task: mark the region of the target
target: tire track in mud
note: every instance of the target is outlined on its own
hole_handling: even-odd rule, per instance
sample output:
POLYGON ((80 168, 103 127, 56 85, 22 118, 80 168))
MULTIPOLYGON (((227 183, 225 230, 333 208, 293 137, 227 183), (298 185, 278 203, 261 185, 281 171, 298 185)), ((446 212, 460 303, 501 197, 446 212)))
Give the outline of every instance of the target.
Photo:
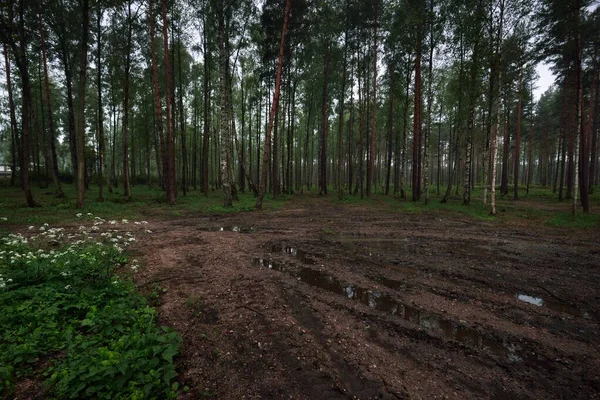
POLYGON ((207 389, 219 398, 404 398, 596 398, 600 392, 600 358, 595 339, 598 335, 597 308, 590 293, 598 293, 598 284, 587 280, 597 274, 592 265, 600 260, 599 244, 590 240, 584 244, 534 229, 528 232, 457 218, 392 214, 354 207, 337 209, 324 203, 310 208, 182 220, 173 225, 160 221, 153 229, 165 237, 140 244, 145 250, 147 266, 160 259, 164 265, 152 266, 139 281, 164 278, 168 290, 161 302, 161 320, 185 331, 180 382, 193 388, 188 398, 199 398, 207 389), (588 318, 517 301, 518 291, 550 299, 540 286, 556 294, 567 304, 585 309, 588 318), (201 297, 204 309, 216 311, 216 321, 195 317, 185 301, 191 297, 201 297), (409 240, 391 251, 371 251, 368 240, 404 241, 409 240), (327 239, 332 233, 365 242, 351 247, 327 239), (272 271, 268 263, 282 264, 290 271, 272 271), (322 271, 311 277, 298 270, 322 271), (561 258, 547 253, 556 248, 561 258), (564 269, 565 265, 576 269, 572 274, 564 269), (586 290, 573 290, 586 282, 586 290), (580 259, 581 267, 569 262, 580 259), (314 279, 330 280, 316 284, 314 279))

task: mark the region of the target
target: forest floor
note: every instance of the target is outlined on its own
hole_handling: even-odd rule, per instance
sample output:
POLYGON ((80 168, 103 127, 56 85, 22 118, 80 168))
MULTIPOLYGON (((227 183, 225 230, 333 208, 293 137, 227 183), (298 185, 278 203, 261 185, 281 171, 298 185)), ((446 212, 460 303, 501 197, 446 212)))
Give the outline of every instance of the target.
POLYGON ((260 212, 172 218, 148 211, 149 228, 154 233, 140 238, 133 250, 146 267, 136 275, 136 284, 158 307, 161 323, 179 331, 183 339, 178 365, 181 398, 195 399, 290 398, 296 399, 495 398, 600 398, 600 240, 597 228, 583 229, 556 227, 526 217, 503 222, 440 210, 426 212, 401 212, 382 197, 368 203, 339 203, 312 195, 299 195, 279 208, 260 212))

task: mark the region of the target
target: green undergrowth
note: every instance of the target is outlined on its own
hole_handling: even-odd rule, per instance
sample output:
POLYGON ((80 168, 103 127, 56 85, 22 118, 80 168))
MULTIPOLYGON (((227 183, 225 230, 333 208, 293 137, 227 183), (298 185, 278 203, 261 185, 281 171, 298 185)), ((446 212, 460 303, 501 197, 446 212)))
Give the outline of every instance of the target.
MULTIPOLYGON (((247 212, 255 209, 256 199, 251 192, 239 193, 239 201, 234 201, 233 206, 228 208, 223 207, 223 195, 221 190, 210 191, 207 197, 198 190, 190 190, 185 197, 180 190, 177 197, 177 202, 174 206, 167 204, 164 192, 156 186, 151 189, 146 186, 139 185, 132 188, 132 195, 130 199, 122 197, 122 188, 116 188, 111 194, 104 190, 104 202, 98 202, 98 188, 92 186, 85 194, 84 212, 89 212, 95 215, 101 215, 109 219, 141 219, 153 217, 169 218, 190 217, 206 214, 213 214, 247 212)), ((51 187, 44 189, 32 186, 32 190, 35 200, 41 206, 33 209, 26 207, 24 195, 18 188, 0 185, 0 216, 10 216, 9 224, 40 224, 47 223, 56 224, 70 220, 76 211, 76 193, 73 185, 62 185, 66 197, 61 199, 56 197, 51 187)), ((263 200, 263 210, 274 210, 280 208, 289 200, 289 196, 282 196, 277 200, 272 200, 272 195, 267 194, 263 200)))
POLYGON ((483 204, 483 191, 481 187, 477 187, 471 194, 471 200, 469 205, 463 205, 462 194, 460 190, 458 195, 454 191, 446 203, 442 203, 443 191, 438 195, 435 190, 431 192, 429 204, 425 204, 423 195, 421 201, 412 201, 410 187, 406 191, 407 198, 403 198, 393 195, 385 195, 377 191, 370 197, 364 196, 361 200, 360 195, 351 195, 344 193, 341 201, 338 197, 337 191, 332 191, 329 196, 329 202, 338 205, 358 205, 375 209, 388 208, 395 212, 444 216, 460 215, 469 217, 475 220, 495 223, 530 222, 551 227, 584 229, 593 228, 600 228, 600 215, 597 210, 600 209, 600 193, 595 193, 590 196, 591 214, 584 215, 579 205, 576 211, 576 216, 572 217, 570 200, 559 202, 556 193, 552 193, 551 189, 538 186, 532 186, 528 194, 524 187, 519 192, 519 200, 513 200, 512 187, 509 196, 501 196, 497 191, 497 199, 496 216, 490 215, 490 195, 488 191, 488 205, 483 204))
POLYGON ((578 213, 574 216, 570 213, 556 213, 555 215, 545 221, 547 225, 555 227, 580 228, 596 228, 600 229, 600 215, 596 214, 590 214, 586 215, 584 214, 578 213))
POLYGON ((0 364, 0 397, 9 397, 21 379, 26 376, 42 383, 45 398, 146 399, 163 399, 175 397, 177 391, 176 374, 173 358, 178 352, 180 338, 176 332, 156 324, 157 313, 136 290, 131 276, 139 268, 136 261, 129 262, 124 252, 126 244, 136 240, 132 234, 114 230, 99 230, 104 220, 96 218, 92 227, 82 225, 76 233, 68 233, 60 228, 51 228, 47 225, 30 227, 31 235, 7 235, 0 240, 0 364))

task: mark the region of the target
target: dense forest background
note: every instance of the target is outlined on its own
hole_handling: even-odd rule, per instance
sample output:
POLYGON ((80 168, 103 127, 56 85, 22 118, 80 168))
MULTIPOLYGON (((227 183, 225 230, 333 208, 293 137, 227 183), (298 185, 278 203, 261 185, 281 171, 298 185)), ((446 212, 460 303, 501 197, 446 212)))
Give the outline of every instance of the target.
POLYGON ((514 199, 534 185, 551 189, 559 201, 568 200, 588 214, 590 197, 599 181, 600 10, 588 0, 314 0, 261 1, 225 0, 122 1, 118 0, 9 0, 0 7, 0 39, 3 49, 0 131, 3 163, 11 167, 10 183, 23 189, 28 206, 37 206, 29 185, 51 185, 57 196, 64 196, 61 184, 76 183, 78 207, 83 207, 85 190, 97 190, 99 201, 116 188, 129 200, 133 184, 162 187, 169 204, 193 191, 223 190, 224 206, 230 206, 240 192, 253 191, 260 209, 264 195, 293 194, 316 187, 324 195, 368 197, 377 192, 428 203, 433 192, 445 202, 457 195, 468 205, 475 187, 494 215, 496 192, 514 199), (541 61, 551 64, 557 82, 536 101, 532 96, 537 79, 535 68, 541 61))

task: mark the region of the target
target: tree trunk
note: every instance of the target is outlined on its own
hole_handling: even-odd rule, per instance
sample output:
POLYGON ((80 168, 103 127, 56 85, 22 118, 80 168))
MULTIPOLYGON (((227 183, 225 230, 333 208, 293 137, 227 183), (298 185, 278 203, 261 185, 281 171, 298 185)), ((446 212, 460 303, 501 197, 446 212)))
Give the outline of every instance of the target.
POLYGON ((591 132, 589 132, 589 138, 591 142, 591 152, 589 172, 589 193, 593 195, 597 178, 598 152, 598 134, 600 123, 600 66, 598 62, 598 47, 596 46, 594 53, 594 67, 593 71, 594 75, 593 80, 593 89, 595 94, 593 102, 590 102, 590 118, 591 132))
POLYGON ((344 114, 344 106, 346 87, 346 70, 347 56, 348 34, 347 29, 344 35, 344 55, 342 67, 342 77, 340 99, 340 106, 338 128, 338 149, 337 172, 337 179, 338 199, 343 200, 343 182, 342 178, 343 154, 343 136, 344 114))
MULTIPOLYGON (((350 117, 348 131, 348 137, 347 141, 348 145, 347 149, 348 157, 348 191, 349 195, 352 195, 352 188, 354 168, 353 161, 353 145, 354 123, 354 114, 355 110, 353 93, 354 95, 354 90, 350 90, 350 117)), ((354 83, 354 64, 355 63, 351 62, 350 82, 354 83)))
POLYGON ((205 196, 208 196, 209 178, 210 138, 210 114, 209 110, 210 106, 210 93, 209 89, 210 75, 210 71, 209 67, 211 63, 207 37, 206 2, 203 20, 204 27, 203 34, 204 73, 203 80, 204 103, 203 118, 203 134, 202 145, 201 168, 201 188, 205 196))
POLYGON ((412 170, 412 201, 416 201, 420 199, 421 192, 420 189, 420 173, 419 175, 420 165, 421 139, 421 109, 422 105, 421 82, 421 64, 422 42, 421 34, 417 33, 415 68, 414 120, 413 123, 413 147, 412 170))
POLYGON ((130 85, 131 60, 132 44, 132 30, 131 7, 131 2, 128 2, 127 27, 127 43, 125 49, 125 57, 124 76, 123 89, 124 93, 123 104, 122 145, 123 169, 123 195, 125 199, 129 200, 131 196, 129 161, 128 134, 129 122, 129 107, 130 85))
POLYGON ((242 71, 242 76, 240 84, 241 94, 241 151, 238 151, 239 155, 239 161, 240 165, 239 172, 239 182, 240 192, 243 193, 245 192, 245 176, 244 172, 245 158, 245 145, 244 141, 245 135, 246 100, 245 98, 246 94, 244 90, 244 82, 243 69, 242 71))
POLYGON ((21 78, 22 96, 22 107, 21 109, 22 115, 21 119, 22 127, 21 139, 22 137, 21 148, 22 146, 20 161, 21 161, 20 170, 22 185, 28 207, 34 207, 38 205, 34 200, 30 189, 29 180, 30 148, 30 139, 31 125, 30 110, 32 107, 32 100, 30 78, 28 67, 27 48, 27 42, 24 18, 25 7, 24 0, 20 0, 19 5, 19 17, 18 30, 19 46, 13 41, 10 43, 14 54, 16 64, 21 78))
MULTIPOLYGON (((359 121, 359 152, 358 156, 359 168, 359 173, 357 177, 358 181, 359 181, 356 189, 360 188, 360 198, 363 199, 364 195, 364 140, 363 136, 364 126, 364 111, 362 99, 362 90, 364 89, 364 85, 365 84, 361 85, 361 73, 358 76, 358 99, 359 121)), ((358 64, 360 69, 360 50, 358 53, 358 64)))
MULTIPOLYGON (((22 148, 18 143, 18 129, 17 125, 11 80, 10 67, 7 44, 3 42, 3 48, 5 63, 7 87, 9 102, 10 123, 11 135, 11 186, 14 186, 18 160, 17 157, 17 149, 22 148)), ((22 178, 21 180, 21 186, 23 189, 22 178)), ((20 154, 22 150, 18 150, 20 154)))
POLYGON ((404 185, 405 181, 405 177, 407 177, 407 143, 408 137, 407 133, 408 129, 409 96, 410 84, 412 73, 410 65, 411 64, 411 60, 410 56, 407 56, 406 67, 406 72, 405 99, 403 110, 403 125, 401 157, 401 165, 399 185, 400 198, 405 199, 406 197, 406 190, 404 185))
POLYGON ((427 101, 427 123, 424 138, 424 146, 423 157, 424 179, 423 179, 425 195, 425 204, 429 204, 430 198, 429 158, 431 129, 432 124, 431 121, 431 113, 433 98, 432 86, 433 78, 433 57, 435 45, 434 38, 434 20, 435 16, 434 9, 434 0, 431 0, 429 4, 429 17, 431 18, 430 25, 430 34, 428 68, 428 78, 427 101))
POLYGON ((176 204, 175 154, 173 117, 172 112, 171 80, 169 55, 168 46, 168 32, 167 9, 167 0, 162 0, 162 14, 163 26, 162 30, 163 34, 163 45, 165 72, 166 112, 167 131, 166 144, 166 163, 167 165, 165 177, 165 181, 167 200, 169 204, 176 204))
POLYGON ((104 178, 103 172, 107 169, 105 151, 106 153, 106 144, 104 134, 104 117, 102 101, 102 79, 101 81, 102 67, 101 51, 102 43, 102 31, 101 22, 103 13, 101 3, 97 4, 97 55, 96 59, 97 67, 97 74, 96 78, 98 98, 98 170, 99 188, 98 202, 104 202, 103 192, 104 178))
POLYGON ((232 207, 232 192, 231 181, 229 175, 230 168, 228 162, 229 162, 228 149, 230 141, 230 125, 227 98, 227 58, 230 54, 226 54, 225 35, 225 13, 223 0, 219 0, 218 5, 218 29, 219 51, 219 76, 220 112, 221 158, 220 162, 221 168, 221 173, 223 188, 223 207, 232 207))
POLYGON ((517 123, 515 139, 514 162, 514 190, 513 199, 518 201, 519 197, 518 191, 519 181, 520 160, 521 146, 521 140, 522 118, 522 93, 523 89, 522 85, 523 77, 523 72, 521 68, 521 71, 519 81, 519 95, 517 110, 517 123))
POLYGON ((186 135, 186 127, 184 115, 183 90, 182 59, 181 61, 181 49, 182 45, 181 40, 181 33, 178 29, 178 53, 179 75, 179 109, 180 119, 181 141, 181 186, 183 195, 186 196, 188 187, 187 188, 188 162, 187 152, 186 135))
POLYGON ((153 11, 153 0, 149 0, 149 12, 150 34, 151 61, 152 67, 154 104, 156 120, 156 130, 160 147, 160 152, 157 151, 157 168, 159 172, 159 178, 166 193, 167 190, 167 176, 168 172, 167 170, 166 147, 163 129, 163 123, 161 98, 158 74, 158 66, 156 58, 155 42, 155 23, 153 11), (162 168, 162 176, 160 174, 162 168))
POLYGON ((375 135, 376 127, 377 105, 377 99, 376 95, 377 91, 377 26, 374 30, 372 51, 373 55, 373 78, 372 87, 373 91, 372 96, 373 102, 372 107, 371 128, 369 152, 369 160, 367 168, 367 197, 370 197, 372 188, 373 174, 373 166, 375 154, 375 135))
POLYGON ((81 56, 80 63, 78 88, 79 104, 78 113, 77 146, 77 208, 83 208, 84 204, 85 186, 85 131, 86 127, 85 120, 85 95, 86 83, 87 61, 89 26, 89 0, 82 0, 82 20, 81 56))
POLYGON ((510 143, 511 141, 509 125, 510 117, 510 109, 506 106, 506 118, 503 123, 504 135, 503 157, 502 166, 501 194, 501 195, 506 196, 508 195, 509 171, 509 163, 510 143))
POLYGON ((48 119, 49 139, 48 137, 49 146, 47 149, 48 156, 47 157, 50 163, 50 170, 54 184, 55 184, 57 197, 62 198, 64 195, 59 179, 59 173, 57 163, 56 148, 55 141, 56 143, 54 124, 50 96, 50 88, 48 74, 46 50, 46 44, 43 23, 40 15, 39 27, 40 31, 42 58, 44 74, 45 97, 46 107, 48 114, 48 119))
MULTIPOLYGON (((576 96, 577 102, 577 107, 579 119, 578 122, 579 142, 576 154, 579 153, 575 159, 578 160, 578 167, 575 172, 575 186, 579 185, 580 189, 581 205, 585 214, 589 214, 589 192, 588 188, 589 180, 589 155, 585 121, 585 113, 583 101, 583 93, 581 79, 582 66, 581 53, 581 32, 576 35, 575 49, 576 53, 575 62, 576 96)), ((593 110, 594 96, 594 89, 592 86, 590 100, 590 110, 593 110)), ((577 13, 577 24, 579 30, 579 0, 575 0, 575 4, 577 13)), ((576 204, 577 186, 574 191, 574 208, 576 204)))
POLYGON ((389 196, 390 190, 391 170, 393 147, 393 120, 394 122, 393 114, 394 102, 393 104, 394 90, 394 74, 391 68, 388 69, 390 84, 390 91, 388 101, 388 110, 387 133, 387 147, 386 170, 385 194, 389 196))
MULTIPOLYGON (((566 162, 566 135, 568 115, 568 102, 569 92, 568 77, 565 77, 564 80, 563 95, 561 113, 560 136, 561 146, 561 156, 559 178, 560 182, 559 187, 559 201, 563 201, 564 186, 566 162)), ((558 168, 557 171, 558 174, 558 168)))
POLYGON ((327 141, 328 119, 328 80, 330 59, 329 54, 329 43, 328 39, 325 43, 325 48, 323 53, 324 57, 324 67, 322 93, 322 122, 320 146, 319 178, 319 195, 327 195, 327 141))
POLYGON ((263 160, 263 167, 257 200, 255 208, 260 210, 262 207, 262 202, 265 194, 268 168, 271 132, 273 128, 275 113, 278 106, 281 82, 281 77, 285 43, 285 37, 287 29, 290 7, 291 9, 291 0, 286 0, 283 25, 282 30, 278 60, 275 90, 273 100, 271 107, 269 122, 265 138, 265 146, 263 160))

